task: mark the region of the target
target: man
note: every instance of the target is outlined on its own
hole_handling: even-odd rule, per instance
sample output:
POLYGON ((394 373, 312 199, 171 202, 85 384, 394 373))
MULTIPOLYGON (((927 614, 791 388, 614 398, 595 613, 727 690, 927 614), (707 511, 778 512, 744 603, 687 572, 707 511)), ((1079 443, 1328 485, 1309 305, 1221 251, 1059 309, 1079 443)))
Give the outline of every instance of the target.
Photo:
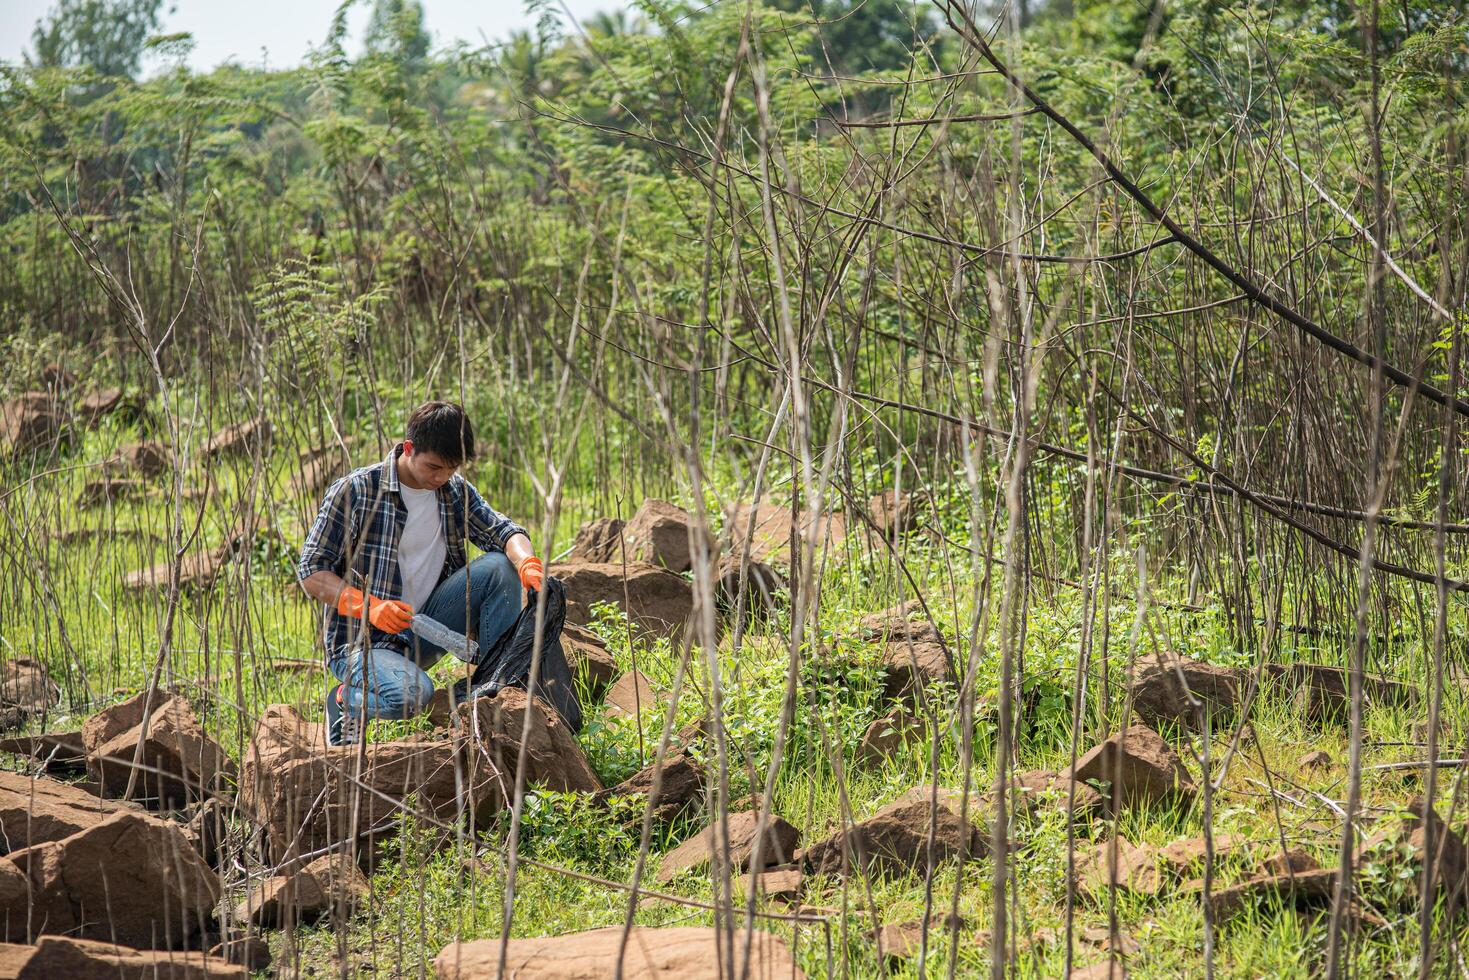
POLYGON ((475 455, 472 426, 459 404, 435 401, 422 404, 408 419, 405 437, 381 463, 355 470, 331 485, 304 545, 296 573, 305 592, 326 606, 323 634, 328 668, 339 681, 326 696, 329 744, 354 744, 362 738, 360 718, 407 718, 426 709, 435 688, 426 672, 446 651, 412 633, 411 618, 417 611, 463 634, 477 625, 479 648, 487 652, 519 616, 521 589, 540 589, 545 572, 524 529, 491 508, 457 470, 475 455), (465 538, 487 553, 466 563, 465 538))

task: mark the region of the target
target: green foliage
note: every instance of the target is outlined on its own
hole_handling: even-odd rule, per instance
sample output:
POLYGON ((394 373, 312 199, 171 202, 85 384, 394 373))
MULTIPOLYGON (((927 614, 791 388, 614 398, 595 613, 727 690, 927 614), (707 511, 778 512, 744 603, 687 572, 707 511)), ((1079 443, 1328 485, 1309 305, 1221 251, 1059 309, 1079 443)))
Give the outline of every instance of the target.
POLYGON ((41 67, 86 67, 103 77, 131 77, 137 72, 149 38, 159 27, 162 0, 61 0, 48 18, 37 23, 32 35, 32 52, 26 56, 28 63, 41 67))
POLYGON ((819 40, 814 39, 808 54, 814 64, 840 75, 904 72, 909 66, 912 54, 935 40, 936 25, 933 13, 922 4, 898 3, 869 3, 851 0, 774 0, 771 6, 809 20, 819 26, 819 40))
POLYGON ((326 270, 309 262, 294 262, 277 270, 250 294, 262 329, 268 357, 267 370, 272 378, 291 381, 301 392, 321 385, 338 386, 347 380, 343 370, 354 347, 366 343, 378 325, 374 310, 385 298, 382 290, 349 300, 341 283, 333 281, 326 270))
MULTIPOLYGON (((999 688, 1004 478, 1013 456, 1015 351, 988 278, 1012 204, 1047 218, 1022 236, 1024 248, 1055 257, 1126 252, 1158 234, 1078 146, 1044 117, 871 130, 835 120, 1005 112, 1015 97, 922 4, 791 0, 753 5, 642 1, 637 16, 592 16, 577 30, 537 29, 489 46, 432 50, 416 0, 376 0, 365 54, 348 53, 344 4, 319 49, 297 70, 185 69, 186 37, 150 38, 159 4, 68 1, 39 28, 32 62, 0 69, 0 339, 8 395, 30 388, 46 363, 69 358, 87 385, 148 383, 122 306, 98 286, 89 248, 134 289, 170 388, 139 420, 113 419, 70 440, 31 491, 3 491, 17 530, 16 608, 47 610, 6 626, 0 650, 65 662, 68 716, 149 675, 164 626, 163 604, 115 589, 122 574, 173 556, 157 499, 122 500, 85 517, 109 535, 107 546, 45 540, 97 463, 126 441, 159 436, 166 408, 193 447, 231 407, 265 410, 278 426, 272 458, 225 473, 199 531, 204 545, 293 474, 298 450, 348 431, 366 443, 391 438, 407 406, 450 391, 469 406, 486 452, 468 474, 508 514, 542 516, 549 473, 566 479, 553 539, 653 494, 700 506, 719 532, 728 503, 747 500, 763 452, 762 493, 784 506, 805 485, 780 386, 780 298, 793 301, 803 361, 806 435, 854 531, 815 571, 821 602, 792 650, 789 593, 769 622, 690 653, 675 730, 701 718, 718 667, 731 796, 764 790, 785 708, 792 709, 772 801, 814 835, 923 781, 958 785, 960 736, 971 736, 977 786, 992 782, 996 707, 1009 699, 1025 766, 1064 768, 1073 742, 1123 722, 1126 659, 1164 643, 1186 656, 1242 667, 1264 658, 1340 662, 1350 642, 1349 593, 1302 541, 1195 491, 1202 477, 1137 420, 1263 487, 1361 487, 1361 393, 1284 330, 1171 245, 1126 262, 1024 263, 1039 342, 1032 461, 1024 491, 1024 624, 1015 689, 999 688), (926 690, 939 748, 909 746, 882 766, 856 766, 854 747, 890 706, 880 644, 857 635, 857 617, 923 593, 955 655, 976 664, 974 731, 961 733, 955 684, 926 690), (858 514, 868 494, 900 485, 928 497, 919 530, 869 550, 858 514), (773 149, 763 157, 751 59, 739 47, 746 18, 761 59, 773 149), (1105 466, 1112 460, 1185 474, 1156 491, 1105 466), (697 406, 703 499, 694 499, 683 449, 697 406), (1098 468, 1039 449, 1045 443, 1097 454, 1098 468), (150 48, 174 68, 131 81, 150 48), (1289 627, 1326 620, 1348 633, 1295 634, 1289 627), (1085 641, 1089 658, 1080 713, 1073 698, 1085 641), (1117 415, 1107 385, 1121 388, 1136 416, 1117 415), (1093 542, 1080 534, 1089 479, 1093 542), (832 448, 839 409, 850 441, 832 448), (1283 407, 1304 398, 1321 417, 1283 407)), ((1058 2, 1019 5, 1031 22, 993 42, 1032 88, 1085 131, 1184 225, 1323 321, 1354 326, 1368 271, 1359 236, 1297 176, 1296 166, 1353 215, 1369 213, 1369 73, 1357 5, 1058 2)), ((1444 6, 1415 0, 1380 6, 1381 147, 1392 195, 1387 245, 1419 282, 1445 296, 1462 277, 1463 20, 1444 6)), ((313 658, 314 614, 290 583, 292 548, 260 538, 246 603, 234 579, 185 596, 170 633, 168 678, 209 678, 211 721, 238 752, 263 704, 286 700, 319 708, 324 677, 270 672, 272 658, 313 658)), ((446 849, 438 826, 409 819, 376 883, 378 905, 352 918, 342 944, 326 927, 290 937, 318 973, 344 949, 399 949, 397 972, 426 972, 433 952, 456 936, 499 935, 505 880, 466 872, 462 850, 504 847, 505 818, 446 849)), ((1340 733, 1310 729, 1267 687, 1252 719, 1261 741, 1235 755, 1215 803, 1216 829, 1274 841, 1280 812, 1253 767, 1292 774, 1291 800, 1339 798, 1342 772, 1299 773, 1294 749, 1322 744, 1341 754, 1340 733)), ((1047 809, 1014 829, 1017 919, 1038 934, 1060 924, 1070 834, 1165 842, 1201 830, 1199 808, 1175 807, 1086 824, 1047 809)), ((640 807, 532 789, 520 841, 535 858, 626 881, 637 849, 640 807)), ((1315 968, 1321 928, 1265 906, 1215 936, 1221 975, 1291 975, 1315 968)), ((626 893, 528 865, 517 882, 516 935, 550 934, 624 921, 626 893)), ((1158 976, 1198 972, 1198 902, 1193 896, 1120 903, 1145 950, 1134 961, 1158 976)), ((649 762, 663 717, 610 718, 589 700, 581 745, 604 784, 619 781, 649 762)), ((1398 429, 1391 510, 1431 517, 1441 473, 1434 419, 1418 408, 1398 429)), ((1390 277, 1391 357, 1445 383, 1455 328, 1420 315, 1390 277)), ((1371 651, 1390 670, 1421 672, 1428 640, 1405 610, 1432 606, 1432 594, 1384 586, 1368 617, 1394 634, 1371 651)), ((615 662, 670 689, 684 649, 633 635, 618 609, 592 609, 615 662)), ((834 882, 812 904, 875 905, 890 922, 919 915, 921 883, 877 880, 872 896, 834 882)), ((966 921, 984 927, 991 866, 985 861, 936 873, 935 896, 959 886, 966 921)), ((1395 923, 1363 946, 1362 961, 1386 976, 1406 971, 1417 923, 1395 923)), ((886 969, 858 929, 832 935, 835 974, 867 977, 886 969)), ((1412 891, 1397 854, 1369 859, 1364 885, 1384 909, 1412 891)), ((1372 713, 1367 752, 1392 762, 1414 719, 1372 713)), ((271 499, 260 508, 296 543, 316 501, 271 499)), ((1060 975, 1062 952, 1041 941, 1018 962, 1021 975, 1060 975)), ((1388 808, 1403 787, 1368 771, 1363 799, 1388 808)), ((1423 549, 1386 534, 1385 557, 1430 568, 1423 549)), ((985 948, 963 936, 955 975, 982 973, 985 948)), ((638 909, 639 922, 707 921, 689 908, 638 909)), ((807 974, 828 976, 825 943, 801 941, 807 974)), ((690 832, 703 815, 654 836, 655 853, 690 832)), ((422 732, 417 721, 379 725, 383 737, 422 732)), ((1077 920, 1095 928, 1106 910, 1082 902, 1077 920)), ((1453 614, 1449 647, 1463 646, 1464 621, 1453 614)), ((702 902, 707 881, 674 884, 702 902)))
POLYGON ((575 866, 596 869, 616 867, 638 851, 643 803, 636 798, 613 798, 603 803, 595 803, 585 794, 561 793, 538 789, 526 794, 520 825, 521 845, 526 854, 551 861, 568 862, 575 866))
POLYGON ((419 0, 375 0, 365 36, 366 49, 370 52, 382 55, 410 70, 421 70, 429 52, 430 40, 424 24, 424 10, 419 0))

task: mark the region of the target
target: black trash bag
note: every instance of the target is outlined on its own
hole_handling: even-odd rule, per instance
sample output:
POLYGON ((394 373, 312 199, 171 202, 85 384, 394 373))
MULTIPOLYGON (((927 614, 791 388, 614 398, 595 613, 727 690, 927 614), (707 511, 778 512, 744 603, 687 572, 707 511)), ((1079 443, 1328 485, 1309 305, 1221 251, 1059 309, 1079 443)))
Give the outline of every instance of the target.
MULTIPOLYGON (((550 704, 573 733, 579 733, 583 723, 582 712, 576 696, 570 669, 560 639, 565 616, 565 594, 563 584, 556 578, 548 577, 544 580, 545 602, 538 684, 532 694, 550 704)), ((535 590, 527 590, 525 606, 514 624, 481 659, 469 681, 466 698, 454 697, 455 702, 493 695, 506 686, 527 690, 535 641, 535 632, 538 598, 535 590)))

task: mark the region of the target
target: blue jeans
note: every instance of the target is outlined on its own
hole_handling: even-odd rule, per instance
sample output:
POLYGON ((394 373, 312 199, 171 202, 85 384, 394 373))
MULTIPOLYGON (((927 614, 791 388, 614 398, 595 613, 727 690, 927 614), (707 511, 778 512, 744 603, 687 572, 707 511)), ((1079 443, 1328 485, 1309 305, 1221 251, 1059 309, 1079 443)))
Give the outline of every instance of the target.
MULTIPOLYGON (((442 657, 444 649, 414 636, 411 630, 401 634, 409 643, 409 656, 390 648, 354 649, 348 657, 331 661, 328 668, 344 685, 344 707, 353 714, 360 710, 365 696, 367 718, 398 719, 412 717, 426 708, 435 691, 434 684, 425 671, 442 657)), ((521 592, 518 574, 507 557, 499 551, 481 555, 439 584, 425 604, 415 610, 460 633, 470 633, 469 623, 477 624, 480 655, 484 655, 519 617, 521 592)))

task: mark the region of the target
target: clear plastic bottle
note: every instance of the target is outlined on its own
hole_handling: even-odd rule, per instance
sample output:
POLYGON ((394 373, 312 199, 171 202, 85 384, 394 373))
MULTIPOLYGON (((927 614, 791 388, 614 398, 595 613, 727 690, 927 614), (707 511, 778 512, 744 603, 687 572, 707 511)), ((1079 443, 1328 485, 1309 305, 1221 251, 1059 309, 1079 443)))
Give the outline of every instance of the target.
POLYGON ((457 658, 467 663, 475 663, 478 655, 477 643, 434 619, 422 614, 414 614, 411 621, 411 627, 415 635, 421 639, 441 647, 457 658))

